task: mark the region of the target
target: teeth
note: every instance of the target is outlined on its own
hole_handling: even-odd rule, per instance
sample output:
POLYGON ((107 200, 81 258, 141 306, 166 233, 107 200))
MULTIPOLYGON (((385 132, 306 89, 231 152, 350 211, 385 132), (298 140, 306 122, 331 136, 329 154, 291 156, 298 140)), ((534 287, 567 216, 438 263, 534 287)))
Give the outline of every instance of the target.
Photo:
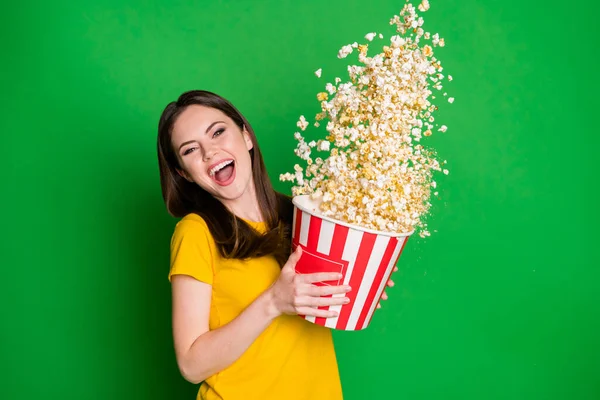
POLYGON ((222 162, 214 167, 209 171, 209 175, 212 177, 213 176, 220 170, 233 162, 233 160, 229 160, 222 162))

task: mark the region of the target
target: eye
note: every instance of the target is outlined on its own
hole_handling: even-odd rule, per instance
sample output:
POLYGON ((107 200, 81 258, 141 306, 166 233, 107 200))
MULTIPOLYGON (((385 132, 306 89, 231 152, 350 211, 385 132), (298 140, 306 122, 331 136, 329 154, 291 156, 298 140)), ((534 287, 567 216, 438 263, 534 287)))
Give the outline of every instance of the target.
POLYGON ((213 135, 213 139, 214 138, 222 134, 225 130, 224 128, 219 128, 221 129, 216 130, 213 135))
POLYGON ((186 149, 183 154, 184 156, 192 152, 196 149, 195 147, 191 147, 191 148, 186 149))

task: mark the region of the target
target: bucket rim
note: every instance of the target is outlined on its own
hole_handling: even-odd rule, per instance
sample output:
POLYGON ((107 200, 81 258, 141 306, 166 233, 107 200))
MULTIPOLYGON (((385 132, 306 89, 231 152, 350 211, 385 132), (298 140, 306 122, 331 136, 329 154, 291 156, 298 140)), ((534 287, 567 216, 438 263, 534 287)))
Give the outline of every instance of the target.
POLYGON ((309 214, 327 221, 336 224, 350 228, 356 230, 381 236, 396 237, 407 237, 411 236, 414 232, 414 230, 406 233, 390 232, 380 231, 367 228, 357 225, 338 220, 327 216, 324 216, 304 206, 300 201, 306 199, 310 201, 315 201, 310 199, 310 195, 297 195, 292 198, 292 202, 295 207, 309 214))

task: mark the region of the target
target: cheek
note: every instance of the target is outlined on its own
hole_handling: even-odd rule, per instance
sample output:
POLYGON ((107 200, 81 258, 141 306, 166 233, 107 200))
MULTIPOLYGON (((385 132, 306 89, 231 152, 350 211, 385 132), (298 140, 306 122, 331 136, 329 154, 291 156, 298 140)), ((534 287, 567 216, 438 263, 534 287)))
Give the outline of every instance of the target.
POLYGON ((195 156, 189 156, 185 159, 184 167, 189 174, 198 178, 203 178, 204 172, 205 167, 201 157, 193 155, 195 156))

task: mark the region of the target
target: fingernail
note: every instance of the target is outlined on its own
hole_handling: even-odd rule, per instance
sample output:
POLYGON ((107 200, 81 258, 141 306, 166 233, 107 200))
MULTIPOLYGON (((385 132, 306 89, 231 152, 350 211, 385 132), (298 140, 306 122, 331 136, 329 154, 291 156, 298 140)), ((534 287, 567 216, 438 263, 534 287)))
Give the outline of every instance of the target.
POLYGON ((350 286, 346 286, 346 290, 347 292, 351 291, 352 288, 350 286))
POLYGON ((336 275, 338 276, 337 277, 338 279, 343 277, 344 276, 340 273, 336 275))
POLYGON ((345 305, 346 304, 350 302, 350 299, 349 298, 345 298, 344 301, 345 305))

